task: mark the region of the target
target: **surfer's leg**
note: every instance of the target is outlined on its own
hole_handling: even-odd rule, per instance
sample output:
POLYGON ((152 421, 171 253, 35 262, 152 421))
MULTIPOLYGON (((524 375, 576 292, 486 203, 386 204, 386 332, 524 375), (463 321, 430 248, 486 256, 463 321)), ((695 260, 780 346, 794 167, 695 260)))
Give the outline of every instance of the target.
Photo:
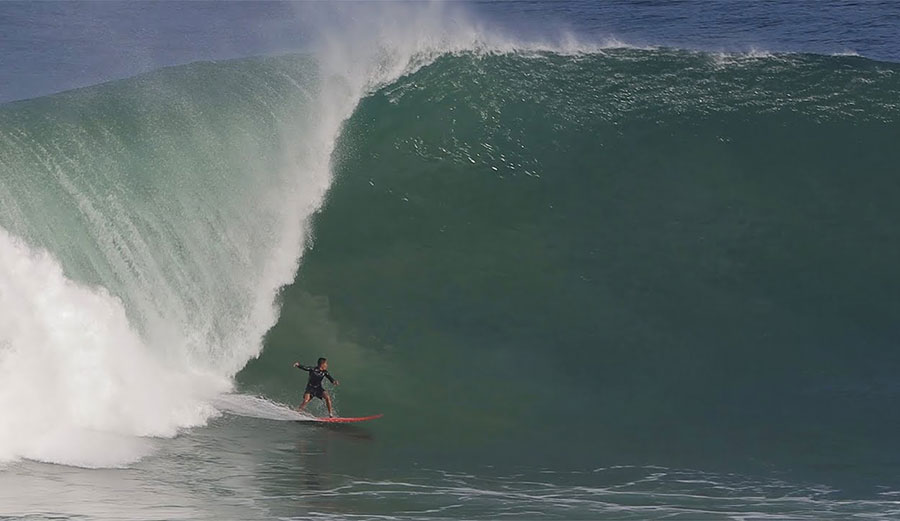
POLYGON ((303 401, 299 407, 298 406, 298 411, 302 411, 307 404, 311 401, 311 394, 307 392, 308 393, 304 393, 303 397, 303 401))
POLYGON ((333 413, 331 397, 330 396, 327 392, 323 392, 323 397, 325 401, 328 410, 329 416, 329 417, 333 417, 333 413))

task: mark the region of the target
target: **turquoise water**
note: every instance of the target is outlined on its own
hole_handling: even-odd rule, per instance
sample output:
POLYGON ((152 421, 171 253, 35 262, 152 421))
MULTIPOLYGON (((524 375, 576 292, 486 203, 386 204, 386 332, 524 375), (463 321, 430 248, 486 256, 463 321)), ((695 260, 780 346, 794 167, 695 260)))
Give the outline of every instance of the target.
POLYGON ((529 43, 438 24, 431 9, 410 10, 414 35, 386 29, 369 48, 338 38, 308 52, 182 65, 0 107, 0 519, 535 519, 891 519, 898 515, 896 382, 900 245, 897 175, 900 65, 859 56, 767 52, 731 53, 584 43, 529 43), (341 416, 386 415, 364 425, 324 426, 287 410, 299 402, 306 375, 290 367, 325 355, 341 385, 331 390, 341 416))

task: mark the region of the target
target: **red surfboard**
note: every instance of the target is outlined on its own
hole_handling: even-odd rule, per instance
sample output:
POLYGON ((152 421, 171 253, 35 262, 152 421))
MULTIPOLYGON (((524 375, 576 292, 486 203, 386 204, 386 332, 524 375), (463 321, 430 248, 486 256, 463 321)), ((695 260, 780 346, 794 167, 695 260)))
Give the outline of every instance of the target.
POLYGON ((380 418, 384 415, 382 414, 373 415, 364 417, 349 417, 317 418, 315 421, 326 423, 352 423, 372 420, 380 418))

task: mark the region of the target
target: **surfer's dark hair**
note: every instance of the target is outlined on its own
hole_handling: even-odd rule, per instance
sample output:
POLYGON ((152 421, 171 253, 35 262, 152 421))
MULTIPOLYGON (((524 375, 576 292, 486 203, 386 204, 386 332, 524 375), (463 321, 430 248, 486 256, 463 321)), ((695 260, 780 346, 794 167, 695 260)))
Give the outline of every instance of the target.
POLYGON ((317 362, 317 365, 320 365, 328 360, 324 357, 320 357, 317 362))

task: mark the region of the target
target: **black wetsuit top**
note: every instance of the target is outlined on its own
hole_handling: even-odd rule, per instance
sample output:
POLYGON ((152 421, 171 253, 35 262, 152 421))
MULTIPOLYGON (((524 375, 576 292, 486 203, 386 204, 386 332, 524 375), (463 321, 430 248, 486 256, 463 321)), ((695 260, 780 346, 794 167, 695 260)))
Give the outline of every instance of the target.
POLYGON ((309 377, 307 385, 307 389, 322 389, 322 382, 325 377, 333 384, 334 380, 327 370, 322 370, 317 367, 309 367, 300 365, 299 368, 308 372, 309 372, 309 377))

